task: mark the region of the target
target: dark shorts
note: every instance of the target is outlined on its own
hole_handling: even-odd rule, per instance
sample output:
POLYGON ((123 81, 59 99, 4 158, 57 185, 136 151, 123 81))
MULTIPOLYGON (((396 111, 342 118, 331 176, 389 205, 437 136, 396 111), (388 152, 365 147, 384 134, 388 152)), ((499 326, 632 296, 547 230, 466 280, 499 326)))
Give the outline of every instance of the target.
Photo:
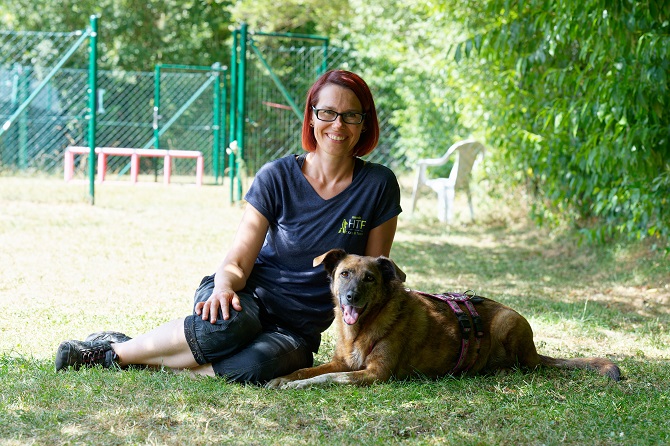
MULTIPOLYGON (((202 320, 201 316, 194 314, 185 318, 184 327, 187 341, 198 364, 211 363, 216 374, 232 381, 262 384, 275 377, 282 376, 303 367, 311 367, 313 363, 313 355, 302 338, 287 331, 267 328, 261 320, 260 311, 257 300, 251 293, 238 292, 243 311, 238 312, 231 308, 231 317, 227 320, 223 320, 221 312, 215 324, 202 320)), ((214 275, 204 278, 195 293, 194 304, 206 301, 210 296, 214 287, 214 275)))

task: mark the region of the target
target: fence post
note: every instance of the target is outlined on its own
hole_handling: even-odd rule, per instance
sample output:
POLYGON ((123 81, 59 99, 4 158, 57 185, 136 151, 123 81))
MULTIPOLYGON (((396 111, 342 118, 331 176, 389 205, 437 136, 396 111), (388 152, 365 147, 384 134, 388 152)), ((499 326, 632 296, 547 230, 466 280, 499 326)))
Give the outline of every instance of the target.
POLYGON ((96 115, 97 109, 96 105, 97 93, 97 40, 98 20, 97 16, 93 15, 90 18, 90 42, 89 65, 89 117, 88 138, 90 151, 89 152, 89 196, 91 205, 95 205, 95 177, 96 155, 95 151, 96 145, 96 115))
MULTIPOLYGON (((160 149, 160 124, 159 122, 162 117, 160 113, 161 93, 160 95, 161 71, 162 64, 157 63, 155 67, 154 84, 154 96, 153 119, 153 130, 154 138, 153 149, 160 149)), ((154 182, 157 182, 157 159, 152 156, 152 165, 154 172, 154 182)))
MULTIPOLYGON (((221 93, 220 112, 220 127, 221 131, 220 134, 223 141, 222 147, 224 148, 228 146, 229 142, 228 134, 226 133, 226 129, 227 123, 226 118, 227 90, 226 79, 228 68, 224 65, 224 69, 221 75, 222 89, 221 93)), ((220 158, 222 162, 221 170, 220 174, 222 179, 220 184, 223 184, 223 180, 225 169, 225 149, 223 149, 220 158)))
MULTIPOLYGON (((20 170, 25 170, 28 165, 28 122, 27 113, 23 113, 19 116, 18 137, 18 165, 20 170)), ((17 84, 17 98, 19 104, 23 104, 27 99, 30 93, 30 69, 25 69, 19 66, 17 84)))
MULTIPOLYGON (((238 75, 237 66, 237 56, 239 36, 239 30, 235 29, 232 34, 233 40, 231 55, 230 103, 229 120, 229 133, 228 144, 231 144, 236 137, 236 125, 237 121, 236 114, 237 107, 236 103, 237 99, 237 79, 238 75)), ((235 200, 234 195, 234 189, 236 174, 236 168, 235 159, 236 155, 232 150, 228 149, 227 151, 228 157, 228 162, 230 185, 230 201, 232 204, 235 200)))
POLYGON ((215 183, 218 183, 219 173, 220 141, 220 123, 221 85, 220 81, 221 69, 221 64, 217 62, 212 65, 212 76, 216 77, 216 82, 214 83, 213 102, 213 167, 215 183))
POLYGON ((155 67, 154 84, 154 95, 153 118, 153 125, 152 123, 154 138, 153 149, 159 149, 160 134, 159 130, 160 108, 160 87, 161 65, 160 63, 157 63, 155 67))
POLYGON ((235 187, 236 191, 235 196, 236 202, 242 198, 242 185, 239 171, 240 163, 244 156, 245 140, 245 111, 246 99, 245 95, 246 85, 246 55, 247 33, 247 23, 242 23, 239 40, 240 51, 238 67, 238 79, 237 86, 238 90, 237 99, 237 119, 236 130, 237 134, 236 138, 238 145, 238 152, 236 156, 236 183, 235 187))

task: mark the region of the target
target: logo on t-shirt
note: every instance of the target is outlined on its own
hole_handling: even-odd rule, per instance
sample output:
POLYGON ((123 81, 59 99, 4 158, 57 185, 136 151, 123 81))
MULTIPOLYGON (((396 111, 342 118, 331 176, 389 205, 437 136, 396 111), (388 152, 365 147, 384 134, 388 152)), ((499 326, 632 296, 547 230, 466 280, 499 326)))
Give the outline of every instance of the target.
POLYGON ((338 232, 339 234, 358 235, 364 235, 364 228, 367 222, 366 220, 359 216, 352 216, 349 220, 343 219, 341 227, 338 232))

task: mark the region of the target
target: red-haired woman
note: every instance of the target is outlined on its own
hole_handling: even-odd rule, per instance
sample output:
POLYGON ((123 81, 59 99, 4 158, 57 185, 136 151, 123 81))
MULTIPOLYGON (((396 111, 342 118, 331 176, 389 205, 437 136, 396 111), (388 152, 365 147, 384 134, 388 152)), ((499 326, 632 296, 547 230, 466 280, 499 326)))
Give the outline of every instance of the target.
POLYGON ((261 383, 311 365, 323 331, 329 327, 333 318, 333 305, 326 273, 322 267, 313 267, 313 259, 333 248, 341 248, 352 254, 389 257, 400 211, 400 191, 396 177, 387 167, 359 159, 377 146, 379 127, 373 97, 366 83, 357 74, 335 69, 324 74, 311 87, 307 97, 302 133, 303 154, 285 157, 268 163, 260 169, 245 196, 247 205, 231 248, 216 273, 203 279, 195 294, 194 314, 169 322, 133 339, 119 332, 96 332, 83 341, 64 341, 58 348, 55 361, 57 370, 84 366, 123 367, 134 364, 188 370, 195 374, 224 377, 231 381, 261 383))

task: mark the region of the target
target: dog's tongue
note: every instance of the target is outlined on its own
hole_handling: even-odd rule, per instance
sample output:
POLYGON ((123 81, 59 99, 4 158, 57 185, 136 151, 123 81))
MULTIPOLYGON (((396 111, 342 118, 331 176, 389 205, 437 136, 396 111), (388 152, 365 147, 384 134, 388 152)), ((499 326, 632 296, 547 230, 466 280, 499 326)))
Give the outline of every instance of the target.
POLYGON ((344 322, 350 325, 355 324, 359 316, 359 309, 352 306, 344 305, 342 306, 343 318, 344 322))

